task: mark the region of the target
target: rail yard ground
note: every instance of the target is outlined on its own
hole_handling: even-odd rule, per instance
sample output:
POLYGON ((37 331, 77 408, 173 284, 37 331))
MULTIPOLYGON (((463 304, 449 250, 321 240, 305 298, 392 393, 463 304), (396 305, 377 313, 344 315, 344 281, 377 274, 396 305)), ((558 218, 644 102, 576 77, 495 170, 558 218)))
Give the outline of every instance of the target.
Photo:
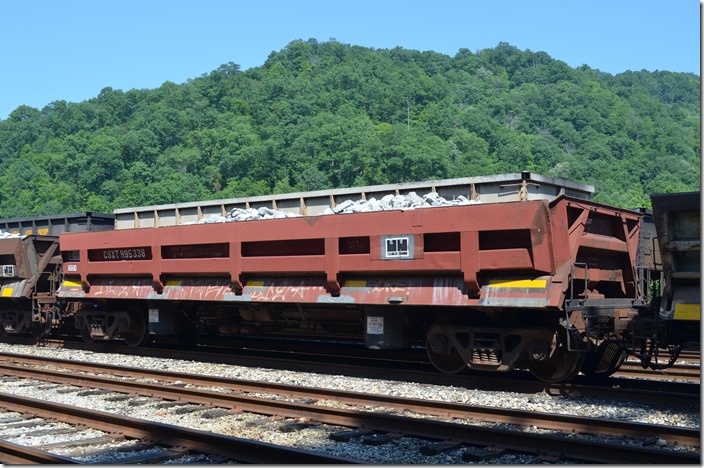
MULTIPOLYGON (((333 441, 330 435, 345 432, 325 424, 312 424, 306 419, 283 419, 245 411, 211 419, 207 410, 184 410, 193 406, 183 402, 167 404, 156 399, 139 396, 126 399, 115 398, 111 393, 89 392, 79 387, 69 392, 65 386, 30 384, 25 379, 2 379, 0 392, 27 397, 47 399, 67 405, 97 408, 141 419, 155 420, 163 423, 222 433, 273 444, 309 450, 368 463, 414 463, 433 464, 469 462, 511 464, 546 462, 565 463, 569 460, 511 450, 487 450, 460 444, 432 452, 427 441, 396 435, 387 439, 385 444, 376 445, 372 438, 357 438, 345 442, 333 441)), ((333 388, 359 392, 505 408, 520 409, 547 414, 576 415, 657 425, 700 429, 700 404, 685 408, 663 404, 656 406, 641 403, 590 398, 576 398, 538 393, 503 392, 478 390, 470 387, 457 387, 352 377, 342 374, 332 375, 213 363, 63 349, 53 349, 34 346, 0 344, 0 352, 15 353, 67 359, 74 361, 121 365, 161 371, 171 371, 295 385, 301 387, 333 388)), ((642 446, 647 450, 698 453, 699 448, 678 447, 664 436, 637 440, 615 440, 624 447, 642 446)), ((64 456, 82 457, 83 462, 114 462, 104 453, 98 458, 73 450, 58 450, 64 456)), ((566 439, 581 438, 591 443, 614 442, 614 437, 568 434, 566 439)), ((520 428, 519 433, 560 433, 535 426, 520 428)), ((506 428, 508 424, 493 424, 463 421, 481 427, 506 428)), ((52 444, 52 436, 44 434, 40 445, 52 444)), ((365 411, 385 413, 390 410, 381 408, 364 408, 365 411)), ((13 436, 0 426, 0 435, 13 436)), ((115 449, 125 445, 124 441, 115 444, 115 449)), ((398 411, 390 411, 390 415, 403 413, 398 411)), ((53 436, 56 442, 62 436, 53 436)), ((262 399, 272 398, 261 394, 262 399)))

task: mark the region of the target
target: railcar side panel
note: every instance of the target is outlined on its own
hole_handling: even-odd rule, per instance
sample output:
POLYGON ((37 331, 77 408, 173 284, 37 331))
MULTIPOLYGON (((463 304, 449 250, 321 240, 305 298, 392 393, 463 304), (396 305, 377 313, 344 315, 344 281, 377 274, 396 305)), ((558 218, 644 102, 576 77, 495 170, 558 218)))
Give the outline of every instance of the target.
POLYGON ((552 202, 536 201, 270 220, 63 235, 60 241, 65 260, 65 281, 59 293, 61 297, 284 302, 352 302, 360 304, 386 304, 489 307, 562 308, 569 281, 582 281, 585 290, 608 289, 604 294, 628 298, 632 294, 639 213, 620 211, 589 202, 561 197, 552 202))

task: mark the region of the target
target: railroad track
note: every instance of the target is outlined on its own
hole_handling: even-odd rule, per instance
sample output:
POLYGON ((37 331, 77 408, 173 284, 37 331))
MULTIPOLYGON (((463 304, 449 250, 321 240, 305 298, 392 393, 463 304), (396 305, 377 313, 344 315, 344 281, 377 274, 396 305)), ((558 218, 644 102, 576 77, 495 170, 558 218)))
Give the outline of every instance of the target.
POLYGON ((680 354, 678 360, 688 363, 699 365, 701 358, 701 353, 699 349, 693 349, 689 348, 684 350, 680 354))
MULTIPOLYGON (((244 349, 201 346, 185 350, 162 344, 152 344, 147 347, 128 347, 118 343, 107 342, 97 343, 56 339, 44 340, 40 345, 49 348, 84 350, 100 353, 116 353, 126 355, 175 359, 308 372, 337 374, 342 373, 354 377, 395 380, 460 387, 470 386, 478 389, 504 391, 509 390, 522 393, 542 393, 579 397, 590 397, 659 404, 664 400, 676 405, 698 404, 701 392, 700 388, 699 367, 688 368, 686 373, 690 378, 669 378, 664 374, 648 369, 644 369, 634 362, 627 361, 626 369, 633 369, 632 373, 620 373, 610 378, 590 379, 580 375, 570 383, 548 384, 537 381, 526 372, 513 372, 507 375, 494 373, 465 373, 450 375, 440 373, 420 355, 417 359, 408 359, 408 353, 390 354, 394 359, 368 358, 368 349, 356 356, 357 348, 344 358, 344 365, 340 366, 342 356, 321 354, 318 347, 309 350, 308 344, 294 345, 275 351, 265 349, 259 340, 245 340, 241 345, 251 344, 255 349, 244 349)), ((37 340, 7 335, 2 341, 14 344, 35 344, 37 340)))
MULTIPOLYGON (((153 449, 148 452, 121 459, 120 463, 152 463, 167 459, 179 458, 188 453, 216 455, 221 462, 230 460, 249 463, 338 463, 351 461, 341 458, 253 441, 139 419, 88 409, 6 394, 0 394, 0 400, 5 410, 21 414, 30 413, 33 417, 52 422, 58 420, 73 426, 88 427, 103 432, 105 436, 89 439, 80 439, 37 447, 26 447, 5 442, 0 447, 0 460, 4 463, 16 463, 23 458, 25 463, 78 463, 78 461, 48 453, 52 449, 80 444, 113 442, 126 439, 142 441, 142 453, 145 446, 153 449)), ((42 421, 23 424, 39 426, 42 421)))
MULTIPOLYGON (((461 380, 470 378, 475 381, 476 377, 503 380, 500 374, 475 371, 468 371, 455 375, 440 374, 431 364, 424 351, 419 350, 415 352, 386 350, 381 354, 376 350, 365 349, 350 343, 338 343, 332 346, 327 344, 302 340, 292 340, 245 339, 239 338, 234 345, 230 342, 226 348, 220 339, 205 340, 203 344, 188 352, 204 352, 210 355, 232 352, 242 359, 247 359, 250 354, 256 360, 264 358, 272 362, 284 359, 290 362, 292 358, 301 362, 330 363, 335 367, 339 367, 339 359, 345 359, 347 369, 377 367, 382 368, 386 374, 389 369, 399 369, 413 372, 418 369, 425 369, 428 374, 440 378, 455 379, 457 384, 461 384, 461 380)), ((669 368, 661 370, 644 369, 638 361, 626 361, 620 370, 613 375, 618 378, 630 378, 691 383, 700 383, 701 379, 699 353, 690 350, 684 353, 678 363, 669 368)), ((510 377, 535 382, 535 378, 525 371, 513 371, 510 377)), ((149 349, 160 347, 167 350, 170 347, 154 343, 149 349)), ((588 380, 582 377, 581 381, 588 380)))
POLYGON ((701 379, 701 371, 699 363, 679 363, 665 369, 658 370, 648 369, 644 369, 639 362, 626 361, 621 367, 615 375, 623 377, 657 379, 663 379, 673 381, 700 383, 701 379))
MULTIPOLYGON (((370 350, 351 343, 338 343, 333 345, 305 340, 239 338, 233 342, 225 342, 220 339, 211 339, 187 349, 169 342, 153 342, 143 347, 129 347, 118 341, 111 341, 87 343, 73 336, 47 339, 37 342, 35 338, 13 335, 0 337, 0 342, 39 346, 141 355, 153 355, 186 359, 202 356, 209 360, 222 361, 237 359, 239 364, 265 362, 267 366, 276 366, 278 361, 285 361, 295 366, 304 366, 308 363, 323 368, 328 364, 339 369, 340 358, 345 360, 346 368, 351 370, 376 367, 382 368, 385 374, 389 368, 411 371, 424 370, 435 378, 457 380, 453 384, 459 383, 463 379, 503 374, 467 371, 456 375, 440 374, 431 364, 422 350, 385 351, 370 350)), ((643 369, 639 361, 628 359, 616 376, 700 383, 700 352, 692 350, 682 351, 680 361, 670 368, 662 370, 643 369)), ((529 380, 541 384, 526 372, 516 371, 511 373, 511 378, 524 376, 529 380)))
POLYGON ((448 450, 459 445, 482 446, 484 450, 509 450, 558 457, 562 456, 586 462, 656 462, 669 463, 676 462, 693 463, 699 461, 699 453, 655 449, 638 445, 622 445, 621 437, 634 437, 638 440, 665 438, 671 443, 699 447, 699 430, 597 419, 491 408, 327 390, 299 388, 278 384, 242 381, 195 375, 101 365, 89 363, 12 355, 2 355, 1 374, 65 385, 74 385, 187 403, 294 419, 298 418, 346 428, 337 433, 340 438, 356 436, 381 440, 405 437, 415 437, 435 440, 426 446, 426 451, 448 450), (468 421, 531 426, 554 432, 549 434, 525 432, 524 427, 508 429, 465 423, 468 421), (566 430, 570 434, 577 432, 619 438, 617 443, 571 438, 559 433, 566 430), (360 411, 359 407, 383 408, 436 416, 432 420, 376 411, 360 411), (317 404, 322 399, 354 405, 352 409, 317 404), (253 393, 284 396, 290 400, 246 396, 253 393), (134 379, 149 379, 156 382, 141 382, 134 379), (462 422, 452 422, 453 418, 462 422))

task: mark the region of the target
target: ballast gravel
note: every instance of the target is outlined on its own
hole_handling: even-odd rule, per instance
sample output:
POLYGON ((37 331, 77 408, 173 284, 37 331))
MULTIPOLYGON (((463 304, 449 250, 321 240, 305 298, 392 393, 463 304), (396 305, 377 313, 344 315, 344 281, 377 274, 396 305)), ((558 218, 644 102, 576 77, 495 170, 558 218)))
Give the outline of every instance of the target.
MULTIPOLYGON (((0 343, 0 352, 14 353, 186 373, 218 376, 230 378, 273 382, 387 395, 561 414, 570 414, 672 426, 700 428, 700 404, 684 410, 676 410, 663 405, 659 407, 632 402, 568 398, 557 395, 487 391, 465 388, 279 370, 231 365, 103 353, 0 343)), ((308 421, 281 420, 251 413, 225 413, 184 403, 176 405, 144 397, 126 399, 115 393, 92 394, 79 387, 69 387, 46 384, 35 385, 21 379, 0 379, 0 392, 42 399, 73 406, 97 408, 104 411, 243 438, 357 459, 367 463, 420 464, 446 464, 469 463, 494 464, 520 464, 542 462, 533 455, 507 454, 473 461, 462 448, 435 455, 423 455, 419 449, 429 443, 405 437, 394 439, 383 445, 368 445, 354 439, 348 442, 332 441, 329 436, 346 429, 325 425, 302 425, 300 430, 286 431, 293 422, 307 423, 308 421)), ((85 447, 68 447, 54 450, 57 454, 78 458, 85 463, 110 463, 110 459, 92 457, 85 447)), ((32 445, 48 444, 81 437, 88 439, 97 436, 90 429, 78 434, 43 434, 40 441, 32 441, 32 445)), ((1 422, 12 413, 0 413, 0 438, 19 437, 13 430, 3 428, 1 422)), ((222 460, 197 459, 191 456, 168 463, 222 463, 222 460)), ((130 441, 115 442, 114 447, 127 452, 130 448, 130 441)), ((655 447, 668 445, 665 439, 650 441, 655 447)), ((334 402, 321 400, 314 404, 338 405, 334 402)), ((419 417, 425 416, 395 411, 395 414, 419 417)), ((525 431, 550 432, 528 426, 525 431)), ((382 408, 366 408, 366 410, 388 411, 382 408)), ((261 398, 282 398, 262 394, 261 398)))
MULTIPOLYGON (((374 198, 362 200, 346 200, 333 207, 329 207, 322 211, 319 215, 327 215, 357 213, 396 210, 412 210, 422 208, 442 207, 464 205, 479 204, 479 201, 469 199, 461 195, 452 200, 447 200, 434 191, 421 196, 413 192, 404 195, 387 195, 378 200, 374 198)), ((300 217, 300 215, 280 210, 276 210, 266 207, 257 208, 234 208, 228 212, 226 216, 214 215, 201 219, 197 224, 205 224, 246 221, 265 219, 274 219, 294 217, 300 217)))

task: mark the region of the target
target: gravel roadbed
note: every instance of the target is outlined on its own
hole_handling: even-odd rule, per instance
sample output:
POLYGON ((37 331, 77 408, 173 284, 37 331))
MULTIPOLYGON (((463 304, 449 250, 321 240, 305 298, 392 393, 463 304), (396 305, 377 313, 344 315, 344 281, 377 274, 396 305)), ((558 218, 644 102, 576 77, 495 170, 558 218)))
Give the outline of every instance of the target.
MULTIPOLYGON (((0 352, 7 352, 136 367, 150 369, 324 388, 433 400, 551 413, 579 415, 645 423, 700 428, 700 404, 684 410, 668 408, 665 402, 660 408, 633 402, 561 397, 557 395, 488 391, 456 387, 279 370, 158 358, 151 358, 0 343, 0 352)), ((212 410, 188 404, 173 405, 147 398, 125 399, 116 394, 89 395, 83 389, 29 384, 21 380, 0 381, 0 391, 35 398, 43 398, 63 404, 96 408, 125 415, 281 445, 351 457, 371 463, 420 464, 474 463, 466 456, 467 448, 429 456, 420 453, 420 448, 425 442, 403 437, 382 445, 366 445, 357 440, 338 442, 330 440, 329 435, 342 430, 338 427, 317 424, 296 431, 285 432, 291 422, 249 413, 218 414, 212 410)), ((536 456, 505 454, 476 461, 483 464, 509 464, 536 463, 536 456)), ((107 462, 102 458, 95 460, 82 453, 80 446, 54 450, 58 454, 81 458, 85 462, 107 462)), ((72 436, 62 435, 42 436, 42 440, 33 441, 32 445, 57 442, 72 436), (51 436, 57 440, 47 442, 51 436)), ((0 437, 22 437, 17 434, 3 431, 0 426, 0 437)), ((648 442, 669 449, 665 440, 648 442)), ((192 463, 193 457, 171 463, 192 463)), ((96 437, 90 430, 85 430, 85 438, 96 437)), ((314 404, 337 405, 335 402, 318 401, 314 404)), ((536 428, 525 428, 526 431, 542 431, 536 428)), ((399 412, 394 414, 421 416, 399 412)), ((209 463, 206 458, 197 463, 209 463)), ((8 414, 0 414, 0 421, 8 414)), ((129 447, 129 442, 118 443, 129 447)))

